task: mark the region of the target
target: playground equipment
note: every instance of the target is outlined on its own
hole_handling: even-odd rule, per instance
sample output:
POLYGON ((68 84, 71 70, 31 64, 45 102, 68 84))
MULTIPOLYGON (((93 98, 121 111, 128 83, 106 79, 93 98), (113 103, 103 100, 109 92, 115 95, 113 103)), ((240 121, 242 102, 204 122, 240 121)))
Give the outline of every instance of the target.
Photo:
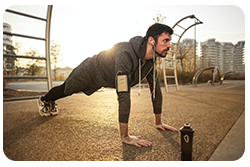
MULTIPOLYGON (((220 76, 220 73, 218 67, 205 67, 207 68, 203 68, 198 71, 194 76, 192 82, 192 86, 196 86, 195 87, 197 86, 197 82, 198 78, 200 75, 201 74, 205 71, 208 70, 213 70, 213 75, 211 83, 213 86, 215 82, 215 75, 217 71, 219 76, 220 76)), ((222 80, 221 79, 219 80, 220 84, 222 84, 222 80)))
MULTIPOLYGON (((28 59, 36 59, 45 60, 46 62, 46 70, 47 76, 3 76, 3 79, 47 79, 48 90, 52 88, 52 81, 51 70, 50 51, 50 29, 51 25, 52 5, 48 5, 47 11, 47 15, 46 19, 23 13, 12 10, 7 9, 5 12, 11 13, 17 15, 34 19, 47 22, 46 23, 46 28, 45 32, 46 32, 45 38, 42 38, 31 36, 20 34, 13 33, 9 32, 3 32, 3 34, 7 35, 20 37, 32 39, 37 40, 45 41, 45 45, 46 55, 45 57, 34 57, 21 55, 17 55, 3 54, 3 57, 23 58, 28 59)), ((39 97, 37 96, 33 96, 31 97, 24 97, 12 99, 5 99, 2 101, 18 100, 35 99, 39 97)))
POLYGON ((234 71, 230 71, 224 74, 223 75, 221 78, 221 84, 222 84, 227 74, 232 73, 236 73, 234 71))
POLYGON ((163 72, 163 76, 165 87, 166 92, 168 92, 168 88, 167 79, 170 78, 174 78, 175 80, 175 82, 176 90, 179 91, 178 80, 177 76, 176 61, 176 56, 177 50, 179 46, 179 43, 182 37, 185 33, 188 30, 192 27, 197 25, 200 24, 204 24, 199 19, 194 16, 196 15, 189 15, 179 20, 172 28, 174 30, 175 27, 178 27, 182 29, 183 31, 181 35, 176 34, 174 33, 175 36, 179 37, 177 43, 172 43, 174 50, 170 49, 168 56, 169 54, 171 58, 165 57, 167 58, 163 58, 162 64, 163 72), (189 19, 187 18, 194 19, 195 19, 195 23, 190 26, 186 28, 178 24, 180 23, 184 20, 189 19), (170 69, 174 70, 174 75, 172 76, 166 76, 166 69, 170 69), (173 68, 166 68, 165 65, 166 61, 172 62, 173 66, 173 68))

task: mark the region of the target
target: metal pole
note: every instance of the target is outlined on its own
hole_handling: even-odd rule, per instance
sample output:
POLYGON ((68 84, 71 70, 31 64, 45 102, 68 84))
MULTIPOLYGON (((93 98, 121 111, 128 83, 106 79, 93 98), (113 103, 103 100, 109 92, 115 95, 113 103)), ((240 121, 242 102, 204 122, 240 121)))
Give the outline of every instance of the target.
POLYGON ((3 31, 3 34, 11 36, 15 36, 20 37, 33 39, 37 40, 41 40, 45 41, 45 39, 43 38, 31 36, 20 34, 19 34, 8 32, 3 31))
POLYGON ((46 19, 42 18, 27 14, 12 10, 6 9, 5 12, 7 12, 19 15, 31 18, 43 21, 46 21, 46 19))
POLYGON ((188 18, 195 18, 195 16, 194 15, 191 15, 187 16, 181 19, 176 23, 175 24, 172 28, 173 30, 175 26, 182 21, 188 18))
POLYGON ((192 25, 187 28, 186 29, 180 36, 178 41, 177 43, 177 47, 178 49, 179 45, 180 40, 187 30, 196 25, 201 24, 202 24, 202 22, 200 23, 201 22, 196 22, 196 23, 192 25))
POLYGON ((195 21, 194 34, 194 70, 196 73, 196 19, 195 21))
POLYGON ((48 81, 48 89, 49 91, 52 87, 52 81, 51 68, 50 51, 50 32, 51 22, 52 8, 53 6, 52 5, 48 5, 47 13, 46 30, 46 57, 47 61, 46 62, 46 66, 48 81))

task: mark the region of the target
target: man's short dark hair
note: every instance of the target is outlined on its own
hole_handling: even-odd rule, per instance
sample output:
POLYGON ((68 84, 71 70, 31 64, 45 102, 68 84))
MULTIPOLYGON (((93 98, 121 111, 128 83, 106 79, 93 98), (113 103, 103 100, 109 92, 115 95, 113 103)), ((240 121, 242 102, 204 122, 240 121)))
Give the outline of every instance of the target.
POLYGON ((162 33, 169 33, 171 36, 173 33, 172 27, 171 29, 169 26, 163 24, 157 23, 154 24, 148 28, 146 35, 146 39, 147 41, 150 36, 152 36, 157 44, 158 38, 162 33))

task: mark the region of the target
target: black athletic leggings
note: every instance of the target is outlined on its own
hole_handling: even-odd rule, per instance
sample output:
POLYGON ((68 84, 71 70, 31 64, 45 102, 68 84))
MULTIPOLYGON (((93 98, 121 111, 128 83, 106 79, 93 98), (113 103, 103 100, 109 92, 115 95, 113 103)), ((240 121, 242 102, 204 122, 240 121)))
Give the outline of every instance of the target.
POLYGON ((48 102, 49 101, 55 101, 59 99, 68 96, 64 94, 65 85, 65 81, 62 85, 54 87, 44 96, 40 98, 42 99, 40 100, 44 101, 44 100, 48 102))

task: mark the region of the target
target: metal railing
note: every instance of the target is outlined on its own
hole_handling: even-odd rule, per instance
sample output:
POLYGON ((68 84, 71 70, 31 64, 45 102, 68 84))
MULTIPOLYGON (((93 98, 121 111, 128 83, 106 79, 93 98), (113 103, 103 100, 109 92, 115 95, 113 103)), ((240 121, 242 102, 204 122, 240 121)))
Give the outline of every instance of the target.
MULTIPOLYGON (((31 36, 20 34, 13 33, 4 31, 3 34, 11 36, 15 36, 19 37, 45 41, 45 47, 46 53, 45 57, 36 57, 21 55, 17 55, 3 54, 3 57, 21 58, 30 59, 34 59, 45 60, 46 62, 46 76, 3 76, 3 79, 47 79, 47 82, 48 90, 51 89, 52 85, 51 65, 50 56, 50 34, 51 22, 52 10, 53 6, 52 5, 48 5, 46 19, 34 16, 16 11, 8 9, 4 11, 6 12, 34 19, 44 21, 46 22, 46 31, 45 38, 43 38, 31 36)), ((22 100, 38 98, 38 96, 34 96, 30 97, 24 97, 8 99, 3 99, 3 101, 22 100)))
MULTIPOLYGON (((221 76, 220 75, 219 69, 216 67, 205 67, 207 68, 203 68, 198 71, 194 76, 192 82, 192 86, 196 86, 195 87, 197 86, 197 82, 198 78, 204 71, 209 70, 214 70, 213 73, 213 75, 211 83, 213 86, 215 82, 215 73, 218 72, 219 74, 217 75, 221 76)), ((222 84, 222 80, 220 78, 220 84, 222 84)))
POLYGON ((221 79, 221 85, 225 79, 226 75, 230 73, 236 73, 234 71, 231 71, 224 73, 221 78, 220 81, 221 79))

